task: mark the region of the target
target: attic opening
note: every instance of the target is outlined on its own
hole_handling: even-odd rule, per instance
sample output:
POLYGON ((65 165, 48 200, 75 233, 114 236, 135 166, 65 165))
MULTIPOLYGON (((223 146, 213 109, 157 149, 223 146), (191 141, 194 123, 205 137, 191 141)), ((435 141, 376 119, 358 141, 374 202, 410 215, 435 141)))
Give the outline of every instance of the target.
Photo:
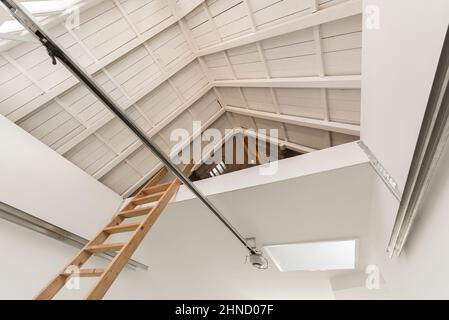
MULTIPOLYGON (((219 155, 220 159, 215 158, 211 163, 201 163, 192 173, 190 177, 191 181, 197 181, 238 171, 266 164, 270 161, 271 156, 275 156, 276 160, 280 160, 302 155, 303 153, 290 149, 284 145, 276 145, 277 155, 271 155, 271 142, 263 138, 252 137, 238 133, 223 143, 219 149, 219 155), (231 144, 231 147, 226 147, 227 142, 231 144)), ((216 151, 211 151, 210 158, 216 156, 216 151)))

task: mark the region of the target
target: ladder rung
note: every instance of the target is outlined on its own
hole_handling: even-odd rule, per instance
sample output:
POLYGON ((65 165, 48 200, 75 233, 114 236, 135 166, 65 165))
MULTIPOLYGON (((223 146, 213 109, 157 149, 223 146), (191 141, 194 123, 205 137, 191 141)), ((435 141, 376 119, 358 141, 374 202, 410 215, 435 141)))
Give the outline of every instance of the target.
POLYGON ((88 247, 84 250, 91 252, 101 252, 118 251, 126 244, 124 243, 109 243, 111 244, 107 244, 93 245, 88 247))
POLYGON ((149 187, 142 190, 144 194, 151 194, 158 193, 164 191, 165 191, 169 188, 168 187, 173 183, 171 182, 167 183, 154 186, 149 187))
POLYGON ((158 201, 164 194, 164 192, 161 192, 157 193, 133 199, 132 202, 133 204, 138 205, 153 202, 158 201))
POLYGON ((120 225, 109 227, 104 229, 104 231, 110 234, 125 232, 133 231, 137 229, 140 225, 140 221, 139 223, 133 223, 120 225))
POLYGON ((120 212, 118 215, 124 218, 131 218, 140 216, 148 214, 153 208, 154 207, 145 207, 143 208, 133 209, 120 212))
MULTIPOLYGON (((82 269, 78 271, 80 272, 75 274, 79 276, 80 277, 98 277, 102 275, 105 269, 99 268, 95 268, 91 269, 82 269)), ((71 271, 67 271, 60 274, 63 276, 69 276, 71 275, 75 273, 71 271)))

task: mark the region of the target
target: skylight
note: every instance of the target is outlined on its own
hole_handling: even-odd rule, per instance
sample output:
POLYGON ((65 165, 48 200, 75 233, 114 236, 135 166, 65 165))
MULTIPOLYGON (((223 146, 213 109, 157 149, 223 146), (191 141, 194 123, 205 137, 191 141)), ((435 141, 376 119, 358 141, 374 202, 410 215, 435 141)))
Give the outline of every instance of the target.
POLYGON ((15 20, 10 20, 3 22, 0 26, 0 33, 6 33, 15 32, 23 30, 23 26, 20 23, 15 20))
POLYGON ((333 241, 305 243, 265 246, 264 248, 280 271, 282 272, 291 271, 320 271, 331 270, 354 269, 356 260, 356 240, 346 240, 344 241, 333 241))
POLYGON ((25 2, 21 2, 21 3, 30 13, 35 14, 50 14, 59 12, 65 9, 66 7, 64 6, 66 1, 27 1, 25 2))
MULTIPOLYGON (((76 4, 80 0, 59 0, 57 1, 22 1, 20 4, 29 12, 33 15, 40 16, 35 18, 39 21, 53 15, 63 13, 67 9, 76 4)), ((23 26, 20 23, 13 19, 4 21, 0 26, 0 33, 9 33, 16 32, 24 30, 23 26)))

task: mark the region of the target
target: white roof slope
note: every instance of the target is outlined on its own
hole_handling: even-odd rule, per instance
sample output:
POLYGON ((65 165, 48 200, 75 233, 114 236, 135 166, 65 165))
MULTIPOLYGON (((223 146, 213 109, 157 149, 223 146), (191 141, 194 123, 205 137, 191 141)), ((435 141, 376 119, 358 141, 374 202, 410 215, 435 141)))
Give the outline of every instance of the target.
MULTIPOLYGON (((362 34, 362 0, 206 0, 118 0, 88 1, 78 1, 81 10, 80 27, 71 29, 59 13, 40 17, 50 33, 75 59, 148 134, 164 151, 169 152, 173 144, 170 140, 171 129, 182 127, 190 131, 194 140, 199 132, 192 132, 192 120, 201 120, 204 128, 278 128, 282 139, 305 149, 321 149, 358 139, 360 118, 361 56, 362 34)), ((4 115, 69 160, 120 194, 126 197, 152 175, 160 162, 82 85, 60 64, 53 66, 44 47, 24 36, 22 41, 0 41, 0 114, 4 115)), ((0 35, 7 40, 24 33, 20 31, 0 35)), ((8 20, 3 13, 1 22, 8 20)))

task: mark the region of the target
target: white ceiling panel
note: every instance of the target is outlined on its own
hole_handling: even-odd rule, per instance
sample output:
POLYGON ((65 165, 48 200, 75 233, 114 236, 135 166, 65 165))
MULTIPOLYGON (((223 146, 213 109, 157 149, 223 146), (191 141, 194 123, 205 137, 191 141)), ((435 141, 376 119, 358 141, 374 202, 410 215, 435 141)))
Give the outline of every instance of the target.
POLYGON ((203 72, 198 62, 194 61, 175 75, 172 79, 177 89, 182 96, 185 100, 190 99, 209 84, 207 78, 203 72))
POLYGON ((219 53, 212 54, 204 57, 204 60, 208 68, 211 75, 214 80, 220 80, 233 79, 234 77, 233 72, 230 66, 227 62, 226 58, 223 52, 217 52, 219 53))
POLYGON ((268 27, 276 23, 280 23, 290 19, 296 18, 296 17, 307 14, 307 12, 310 7, 310 0, 285 0, 281 1, 275 0, 248 0, 252 10, 254 18, 256 24, 258 28, 268 27))
POLYGON ((322 149, 326 148, 331 147, 330 135, 327 131, 304 127, 285 124, 285 129, 287 133, 289 140, 290 141, 295 143, 301 145, 316 149, 322 149))
POLYGON ((231 88, 219 88, 218 90, 223 98, 226 104, 231 106, 238 107, 246 107, 246 103, 243 95, 240 88, 235 88, 229 87, 231 88))
POLYGON ((227 52, 232 69, 237 79, 249 79, 264 78, 267 76, 263 62, 255 44, 250 44, 243 46, 239 47, 228 50, 227 52))
POLYGON ((275 91, 279 104, 280 112, 281 114, 311 118, 322 119, 325 117, 325 104, 322 98, 322 89, 284 88, 276 88, 275 91))
POLYGON ((191 33, 194 40, 200 49, 215 44, 219 42, 217 35, 214 31, 214 26, 208 15, 207 10, 205 10, 204 6, 200 6, 187 15, 185 20, 188 28, 191 33))
POLYGON ((361 95, 361 90, 347 90, 329 89, 327 94, 329 107, 330 119, 333 121, 347 123, 351 123, 360 124, 361 95))
POLYGON ((243 88, 242 91, 246 101, 247 101, 248 107, 250 109, 275 113, 278 111, 276 106, 270 88, 243 88))

